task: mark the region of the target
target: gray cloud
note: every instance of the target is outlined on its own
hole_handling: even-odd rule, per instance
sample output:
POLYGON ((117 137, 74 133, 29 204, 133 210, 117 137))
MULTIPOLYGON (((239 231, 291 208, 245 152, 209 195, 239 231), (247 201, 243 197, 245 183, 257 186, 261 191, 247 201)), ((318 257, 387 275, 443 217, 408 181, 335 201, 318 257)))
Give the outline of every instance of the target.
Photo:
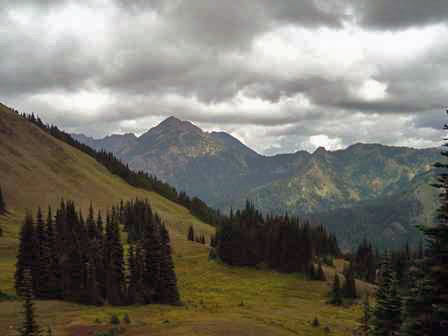
POLYGON ((444 22, 448 22, 448 6, 445 0, 428 0, 424 1, 418 0, 377 0, 373 1, 369 0, 363 0, 353 2, 362 23, 368 26, 378 29, 400 29, 444 22))
POLYGON ((34 1, 4 2, 0 1, 3 14, 0 20, 0 99, 27 112, 37 112, 50 121, 68 129, 99 136, 115 132, 141 131, 170 115, 193 121, 209 129, 226 129, 241 137, 247 143, 269 153, 292 151, 301 148, 311 149, 310 136, 324 135, 342 147, 358 141, 398 144, 404 129, 414 137, 413 144, 425 146, 433 144, 441 134, 437 130, 443 115, 436 112, 447 103, 448 43, 436 38, 444 35, 437 31, 416 35, 415 46, 426 45, 407 54, 400 50, 401 34, 385 47, 365 44, 361 33, 356 41, 347 33, 350 29, 367 34, 383 34, 445 22, 448 15, 444 1, 426 1, 423 7, 420 1, 364 1, 362 7, 359 2, 344 0, 322 1, 291 0, 283 1, 257 0, 231 1, 95 1, 34 1), (385 85, 385 98, 368 99, 358 91, 369 79, 385 85), (59 11, 68 10, 67 24, 58 21, 59 11), (77 23, 79 8, 92 14, 77 23), (361 120, 368 120, 372 126, 360 129, 361 120), (341 34, 341 46, 333 43, 341 34), (87 99, 82 94, 87 92, 93 95, 87 99))

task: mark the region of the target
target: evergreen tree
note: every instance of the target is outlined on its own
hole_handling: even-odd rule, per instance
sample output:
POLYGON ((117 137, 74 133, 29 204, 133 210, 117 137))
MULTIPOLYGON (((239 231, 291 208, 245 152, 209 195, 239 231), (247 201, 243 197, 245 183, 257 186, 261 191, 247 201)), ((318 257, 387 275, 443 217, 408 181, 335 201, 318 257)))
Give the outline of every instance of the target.
POLYGON ((366 293, 365 297, 363 301, 363 314, 361 320, 361 325, 360 327, 362 334, 366 336, 369 335, 370 329, 372 311, 370 305, 369 299, 369 295, 366 293))
POLYGON ((18 331, 20 336, 37 336, 41 335, 40 329, 37 323, 35 316, 35 312, 33 300, 33 288, 31 272, 28 268, 23 271, 23 278, 21 291, 23 298, 23 321, 22 321, 18 331))
POLYGON ((160 267, 162 257, 161 250, 161 241, 159 229, 159 224, 148 222, 145 227, 144 239, 143 241, 144 265, 145 269, 143 275, 145 291, 145 303, 158 302, 158 295, 157 290, 160 285, 160 267))
POLYGON ((98 238, 97 225, 94 218, 94 212, 92 203, 91 202, 89 209, 88 218, 87 216, 86 224, 88 235, 89 240, 91 241, 98 238))
POLYGON ((174 266, 172 258, 172 253, 170 243, 170 238, 166 228, 163 224, 160 230, 161 234, 162 250, 162 259, 160 272, 161 278, 159 292, 160 290, 160 303, 175 304, 180 304, 180 298, 177 286, 177 281, 176 274, 174 270, 174 266))
POLYGON ((387 252, 382 265, 381 280, 376 293, 376 304, 373 313, 373 323, 372 334, 376 336, 388 336, 399 330, 401 323, 401 298, 398 291, 398 282, 394 270, 393 270, 390 256, 387 252))
POLYGON ((44 221, 42 211, 39 206, 36 217, 36 256, 38 260, 33 268, 33 278, 37 279, 34 281, 35 285, 34 290, 35 295, 39 298, 46 299, 50 298, 51 294, 50 284, 51 272, 51 258, 50 253, 48 233, 46 225, 44 221))
POLYGON ((119 305, 123 304, 124 300, 125 276, 124 271, 124 261, 123 248, 120 237, 119 227, 118 223, 114 217, 107 216, 106 227, 105 257, 106 277, 106 297, 108 302, 113 305, 119 305))
POLYGON ((330 294, 330 303, 336 305, 342 305, 342 295, 341 291, 340 280, 338 275, 336 272, 334 279, 333 286, 332 290, 330 294))
POLYGON ((419 267, 412 267, 410 274, 410 283, 414 284, 409 289, 407 294, 404 299, 402 318, 401 335, 411 336, 430 335, 435 335, 432 332, 432 319, 431 319, 433 307, 432 306, 432 285, 424 275, 423 269, 419 267))
MULTIPOLYGON (((419 250, 419 257, 423 258, 423 262, 420 267, 421 271, 420 279, 415 282, 405 303, 405 310, 403 326, 403 332, 412 335, 427 335, 431 336, 448 334, 448 216, 448 164, 437 162, 435 167, 438 174, 437 181, 433 186, 440 190, 439 199, 440 203, 436 222, 434 226, 421 228, 426 238, 427 248, 424 254, 422 246, 419 250)), ((445 148, 441 153, 444 158, 448 157, 448 152, 445 148)), ((444 131, 448 130, 448 124, 444 124, 444 131)), ((445 142, 444 148, 448 147, 448 142, 445 142)))
MULTIPOLYGON (((35 230, 33 220, 31 213, 27 213, 24 223, 21 229, 20 236, 19 249, 17 257, 16 269, 15 276, 15 288, 18 295, 22 296, 26 294, 23 290, 29 284, 25 284, 25 274, 26 270, 30 272, 35 267, 35 263, 37 259, 35 253, 36 250, 35 245, 35 230)), ((31 279, 32 284, 33 282, 32 275, 30 273, 31 279)))
POLYGON ((2 215, 6 213, 6 206, 5 201, 3 195, 1 185, 0 187, 0 215, 2 215))
POLYGON ((190 226, 188 231, 188 235, 187 237, 189 241, 195 241, 195 235, 193 226, 190 226))
POLYGON ((48 298, 52 299, 56 299, 61 297, 60 281, 61 281, 61 271, 59 261, 53 220, 52 211, 51 207, 49 207, 48 210, 46 228, 46 233, 48 241, 49 263, 49 268, 50 272, 49 276, 48 285, 49 292, 48 293, 48 298))
POLYGON ((319 260, 318 266, 317 275, 316 277, 318 281, 326 281, 326 277, 324 272, 323 269, 322 264, 319 260))
POLYGON ((94 305, 98 305, 102 303, 101 293, 98 284, 97 275, 97 271, 96 267, 98 263, 96 259, 97 248, 96 247, 96 240, 94 240, 91 245, 89 252, 87 265, 86 266, 87 270, 86 274, 87 290, 87 301, 86 303, 94 305))
POLYGON ((345 280, 342 292, 344 297, 351 299, 356 299, 357 297, 356 283, 355 283, 353 266, 351 262, 349 266, 344 272, 345 280))
POLYGON ((128 302, 131 303, 135 303, 137 300, 138 292, 137 292, 139 276, 137 272, 136 258, 135 254, 134 245, 131 244, 129 247, 128 256, 128 275, 127 284, 128 282, 127 290, 127 294, 128 302))

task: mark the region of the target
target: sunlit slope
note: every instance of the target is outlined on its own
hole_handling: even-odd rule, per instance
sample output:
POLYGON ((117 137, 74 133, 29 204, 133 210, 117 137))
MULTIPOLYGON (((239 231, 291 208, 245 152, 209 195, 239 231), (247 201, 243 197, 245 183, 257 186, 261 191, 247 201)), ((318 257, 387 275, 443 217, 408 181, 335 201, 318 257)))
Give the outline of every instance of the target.
POLYGON ((92 200, 95 208, 106 209, 116 204, 121 200, 136 198, 148 199, 155 209, 167 223, 175 235, 180 232, 182 237, 187 232, 189 225, 194 225, 198 232, 211 233, 214 229, 193 217, 187 209, 164 198, 157 194, 132 187, 120 178, 109 173, 107 169, 92 158, 78 150, 54 138, 7 108, 0 104, 0 182, 10 214, 5 218, 0 217, 0 222, 5 232, 4 245, 7 238, 16 238, 20 224, 27 209, 35 210, 38 206, 45 207, 58 204, 61 198, 73 200, 85 210, 92 200))

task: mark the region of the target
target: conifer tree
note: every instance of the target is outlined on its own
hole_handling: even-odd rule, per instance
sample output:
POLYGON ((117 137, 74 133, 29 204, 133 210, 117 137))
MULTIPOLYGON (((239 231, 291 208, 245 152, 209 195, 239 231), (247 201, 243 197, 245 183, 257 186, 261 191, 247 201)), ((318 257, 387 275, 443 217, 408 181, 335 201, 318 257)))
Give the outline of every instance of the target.
POLYGON ((118 223, 115 218, 107 215, 105 251, 106 271, 106 297, 108 302, 113 305, 121 305, 124 301, 124 291, 125 283, 123 247, 121 241, 118 223))
POLYGON ((47 216, 46 233, 48 240, 49 264, 49 268, 50 272, 49 276, 48 285, 49 292, 48 293, 48 298, 52 299, 56 299, 61 297, 60 283, 61 277, 61 272, 58 255, 54 226, 51 207, 49 206, 47 216))
POLYGON ((346 269, 344 273, 345 279, 344 285, 342 290, 344 298, 345 297, 351 299, 356 299, 357 297, 356 283, 355 283, 353 267, 352 263, 350 263, 349 267, 346 269))
POLYGON ((318 281, 326 281, 326 277, 324 272, 323 269, 322 264, 319 260, 317 273, 316 277, 318 281))
POLYGON ((34 292, 36 297, 46 299, 50 298, 50 287, 49 289, 50 282, 51 264, 48 233, 45 222, 44 221, 42 211, 40 206, 37 211, 36 220, 36 232, 35 236, 36 240, 36 256, 38 259, 34 266, 32 270, 33 276, 37 281, 34 281, 35 285, 34 292))
MULTIPOLYGON (((426 238, 427 247, 423 254, 423 246, 419 250, 419 256, 423 258, 423 264, 420 266, 421 270, 421 276, 419 280, 415 282, 411 292, 414 296, 409 295, 405 303, 405 310, 403 326, 403 332, 410 335, 423 334, 431 336, 448 334, 448 172, 448 163, 437 162, 435 166, 438 175, 437 182, 432 185, 440 191, 439 198, 440 203, 436 223, 430 227, 420 227, 426 238)), ((448 152, 446 149, 448 142, 445 142, 444 149, 441 154, 444 158, 448 157, 448 152)), ((448 130, 448 124, 444 124, 444 131, 448 130)), ((447 141, 448 137, 443 140, 447 141)))
POLYGON ((157 302, 158 298, 157 288, 159 287, 160 277, 160 265, 162 256, 161 253, 161 241, 160 237, 159 226, 155 223, 147 222, 145 228, 143 244, 144 262, 144 267, 145 267, 143 276, 145 289, 145 303, 157 302))
POLYGON ((334 279, 333 286, 332 290, 330 294, 330 303, 336 305, 342 305, 342 295, 341 291, 340 280, 338 275, 336 272, 334 279))
POLYGON ((190 226, 188 231, 188 235, 187 237, 189 241, 195 241, 195 235, 193 226, 190 226))
POLYGON ((373 311, 372 334, 376 336, 389 336, 392 332, 396 332, 400 329, 401 321, 401 298, 398 292, 398 282, 394 271, 392 267, 392 264, 389 253, 386 253, 382 266, 381 279, 379 286, 376 293, 376 304, 373 311))
POLYGON ((369 335, 370 330, 371 318, 372 313, 369 300, 369 296, 366 292, 366 294, 363 301, 363 314, 361 320, 361 324, 360 328, 362 333, 366 336, 369 335))
POLYGON ((6 213, 6 206, 1 186, 0 187, 0 215, 2 215, 6 213))
POLYGON ((21 291, 23 298, 23 321, 22 321, 18 331, 20 336, 37 336, 41 335, 40 329, 37 323, 35 316, 35 312, 33 300, 33 288, 31 271, 28 269, 23 270, 23 278, 21 291))
POLYGON ((137 300, 137 295, 138 295, 137 291, 139 276, 137 272, 136 258, 135 254, 134 245, 131 244, 129 247, 128 256, 128 263, 127 261, 128 269, 128 275, 127 284, 128 282, 127 291, 127 298, 129 303, 135 303, 137 300))
POLYGON ((401 335, 411 336, 430 335, 435 335, 432 333, 432 322, 431 318, 432 314, 432 285, 424 275, 423 268, 411 267, 410 278, 413 285, 409 288, 408 292, 404 298, 402 318, 401 335))
POLYGON ((96 266, 97 264, 96 255, 97 251, 96 246, 96 240, 94 240, 90 248, 86 267, 87 271, 86 277, 87 287, 87 304, 98 305, 102 303, 101 295, 99 285, 98 287, 97 272, 96 266))
MULTIPOLYGON (((19 249, 17 257, 16 269, 15 276, 15 288, 18 295, 21 296, 27 294, 22 291, 29 284, 25 284, 25 274, 26 271, 31 272, 34 266, 37 259, 35 253, 36 250, 35 245, 35 230, 33 220, 31 213, 27 213, 24 223, 21 229, 20 236, 19 249)), ((32 283, 33 279, 30 273, 32 283)))
POLYGON ((93 206, 91 202, 89 209, 88 218, 87 216, 86 225, 87 229, 88 237, 90 241, 95 239, 98 237, 97 228, 97 224, 95 223, 93 206))
POLYGON ((165 226, 161 224, 161 230, 160 228, 161 235, 162 259, 160 272, 161 278, 159 292, 160 290, 160 302, 170 304, 176 305, 180 303, 180 299, 178 290, 177 285, 177 281, 176 274, 174 270, 174 266, 172 258, 172 253, 170 244, 170 240, 168 232, 165 226))

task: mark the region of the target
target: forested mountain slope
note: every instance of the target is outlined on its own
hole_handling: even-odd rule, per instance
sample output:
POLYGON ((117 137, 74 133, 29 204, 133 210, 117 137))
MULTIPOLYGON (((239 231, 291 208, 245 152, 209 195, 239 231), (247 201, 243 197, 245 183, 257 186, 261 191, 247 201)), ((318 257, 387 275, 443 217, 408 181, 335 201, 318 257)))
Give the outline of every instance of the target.
POLYGON ((355 144, 343 150, 331 151, 320 148, 313 153, 303 151, 273 156, 263 156, 252 150, 230 135, 224 132, 205 132, 193 124, 170 117, 138 138, 131 135, 113 135, 100 140, 77 135, 77 139, 99 149, 103 148, 112 151, 135 169, 141 169, 154 174, 180 189, 199 196, 213 206, 226 210, 243 207, 247 198, 265 213, 311 214, 337 234, 343 247, 352 248, 361 242, 364 235, 375 237, 382 247, 399 247, 406 241, 418 241, 421 237, 415 228, 415 224, 430 224, 437 204, 436 192, 430 188, 432 166, 439 158, 439 149, 420 149, 386 146, 378 144, 355 144))

